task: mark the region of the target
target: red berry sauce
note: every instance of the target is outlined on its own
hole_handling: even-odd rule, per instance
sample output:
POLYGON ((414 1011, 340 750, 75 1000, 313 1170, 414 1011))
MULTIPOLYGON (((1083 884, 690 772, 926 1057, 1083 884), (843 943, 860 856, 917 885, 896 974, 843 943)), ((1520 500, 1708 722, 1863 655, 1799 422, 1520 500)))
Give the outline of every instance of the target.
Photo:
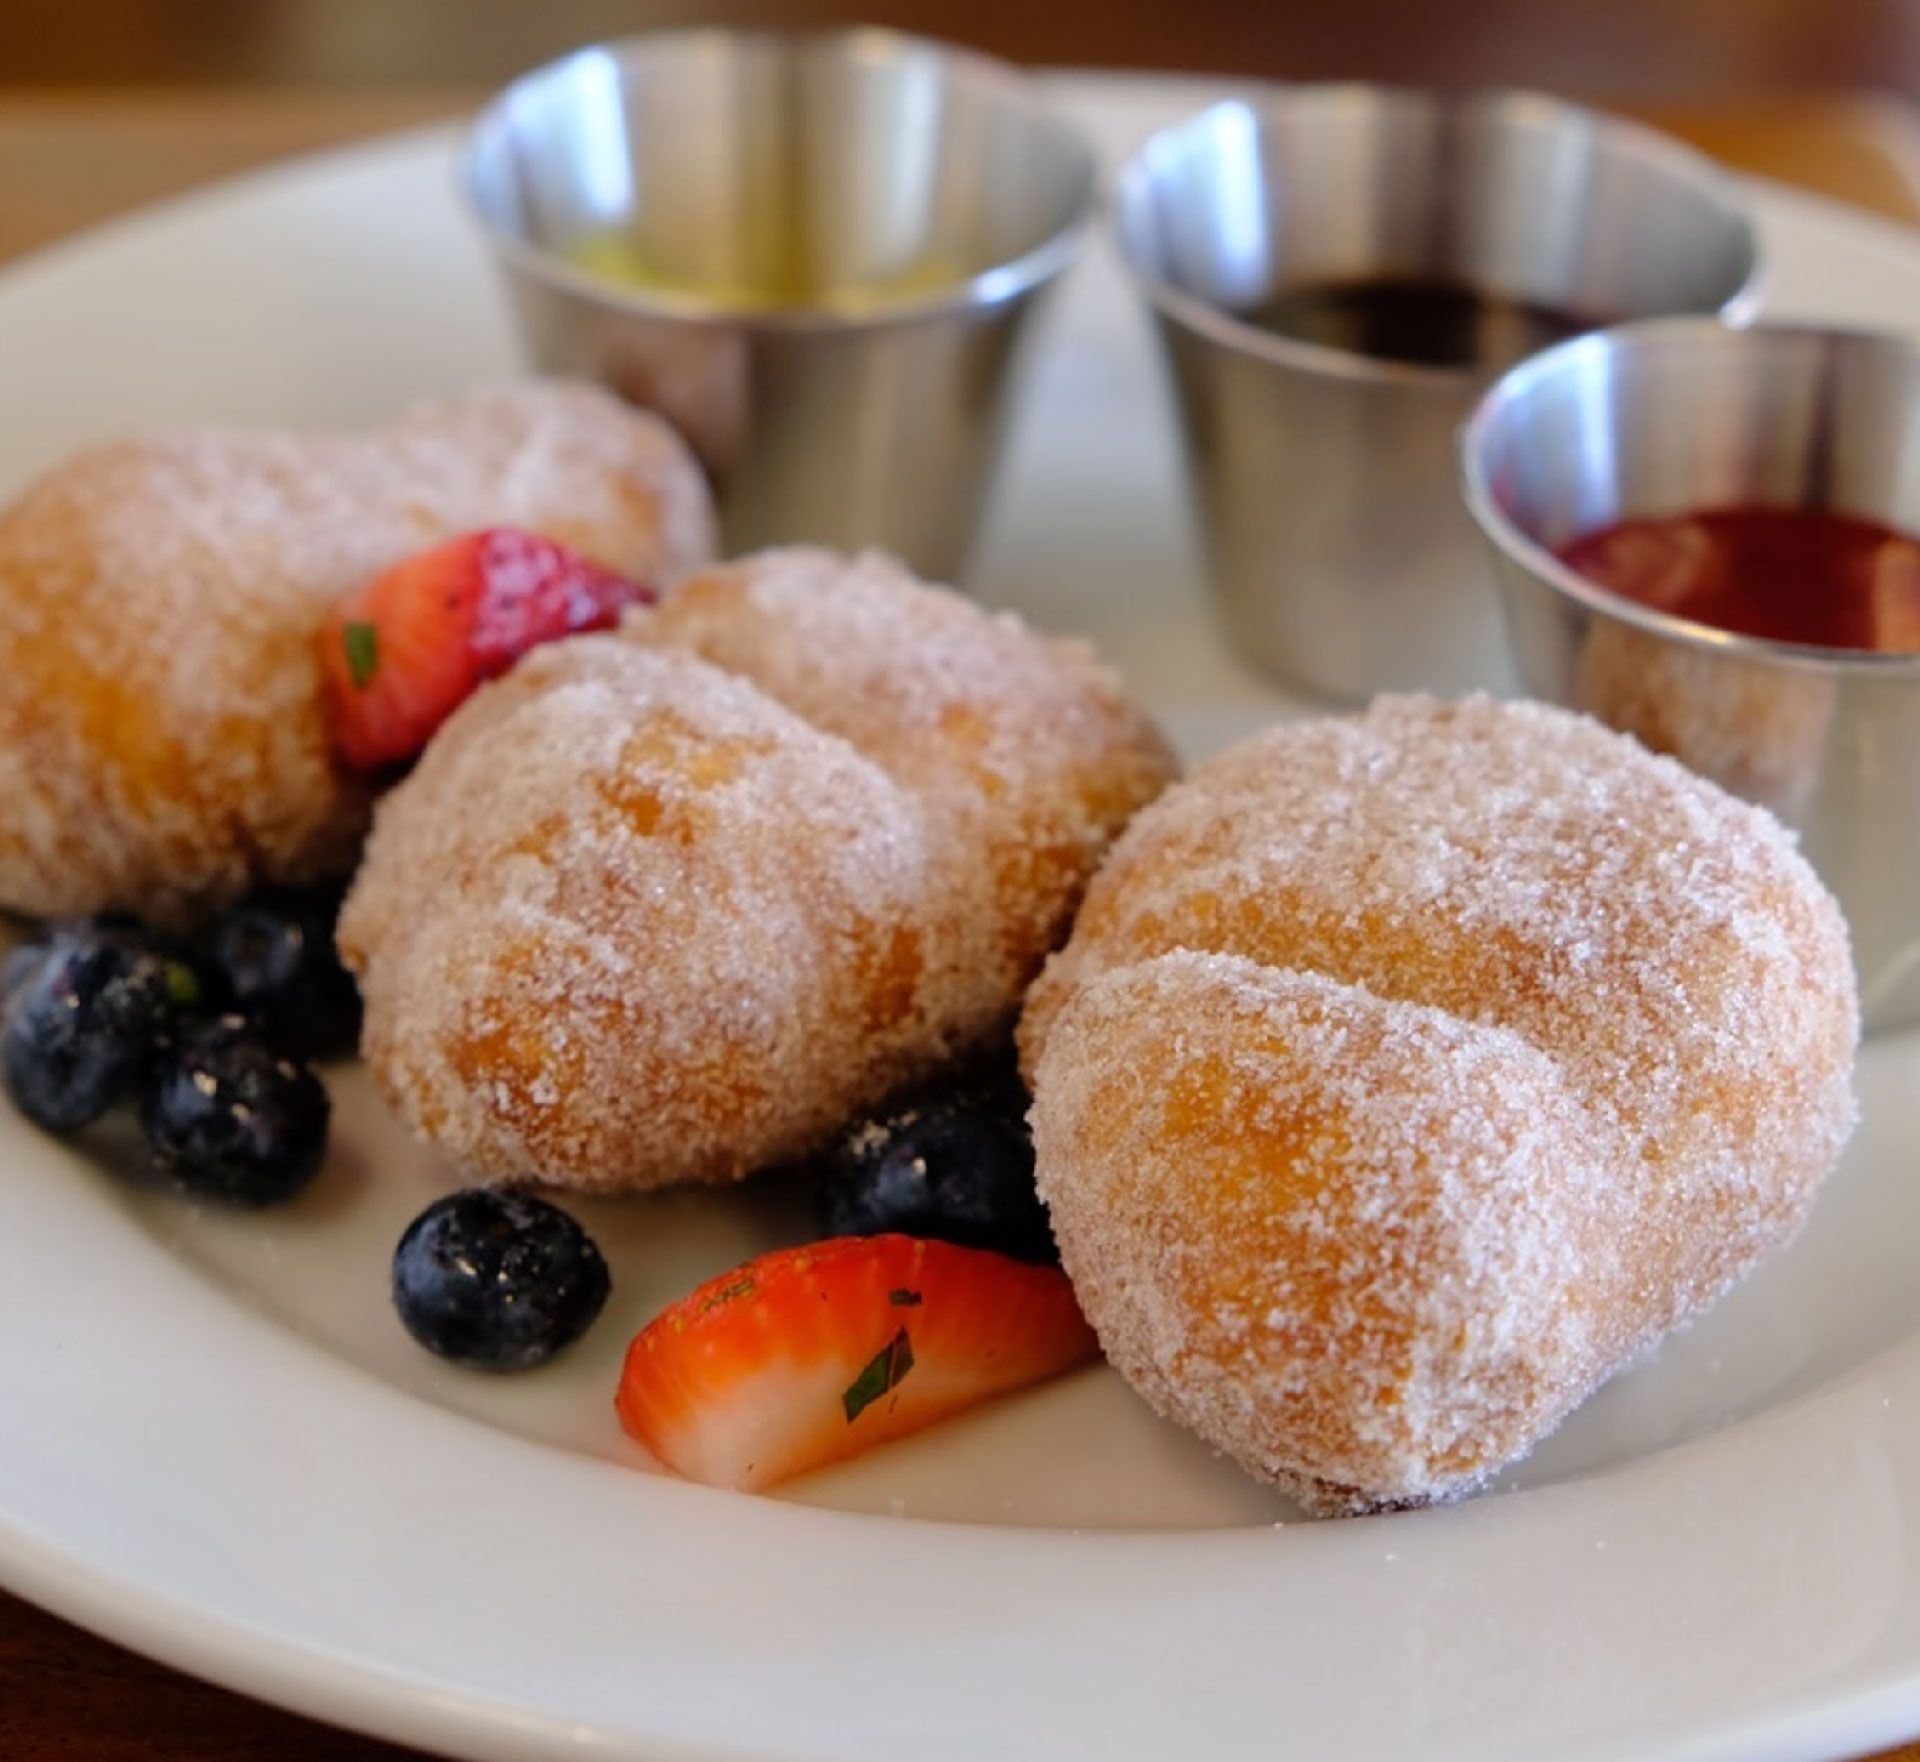
POLYGON ((1577 537, 1557 552, 1566 566, 1613 592, 1657 610, 1723 630, 1785 642, 1838 649, 1920 653, 1920 540, 1868 519, 1828 511, 1764 506, 1739 506, 1670 517, 1626 521, 1577 537))

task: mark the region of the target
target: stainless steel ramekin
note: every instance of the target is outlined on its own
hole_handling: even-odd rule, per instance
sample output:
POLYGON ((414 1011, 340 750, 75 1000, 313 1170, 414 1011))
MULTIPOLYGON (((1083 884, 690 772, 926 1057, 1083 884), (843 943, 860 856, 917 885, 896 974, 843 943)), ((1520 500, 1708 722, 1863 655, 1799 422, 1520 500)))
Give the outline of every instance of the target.
POLYGON ((1731 182, 1691 149, 1640 126, 1536 95, 1500 91, 1461 96, 1360 85, 1304 85, 1215 106, 1150 138, 1118 180, 1119 247, 1156 314, 1177 385, 1192 475, 1220 606, 1230 634, 1255 662, 1322 695, 1353 700, 1387 688, 1455 689, 1503 683, 1497 608, 1455 486, 1454 432, 1497 369, 1439 368, 1372 359, 1259 329, 1242 316, 1283 288, 1384 279, 1441 279, 1601 322, 1662 312, 1746 314, 1754 298, 1758 243, 1731 182))
POLYGON ((467 151, 462 182, 511 289, 531 357, 542 370, 591 376, 667 416, 688 438, 712 474, 729 550, 797 540, 886 547, 938 580, 957 577, 977 521, 1003 429, 1016 346, 1039 295, 1076 256, 1097 189, 1093 150, 1011 67, 938 43, 866 29, 822 34, 693 30, 647 35, 580 51, 515 81, 478 118, 467 151))
POLYGON ((1460 439, 1466 503, 1491 549, 1521 683, 1532 694, 1590 712, 1777 813, 1800 831, 1806 853, 1840 900, 1852 930, 1867 1027, 1881 1031, 1920 1024, 1920 654, 1843 651, 1767 641, 1694 624, 1617 596, 1566 568, 1553 552, 1571 538, 1621 519, 1754 504, 1836 509, 1920 533, 1920 348, 1895 337, 1794 328, 1727 329, 1706 319, 1632 324, 1575 340, 1522 363, 1490 389, 1460 439))

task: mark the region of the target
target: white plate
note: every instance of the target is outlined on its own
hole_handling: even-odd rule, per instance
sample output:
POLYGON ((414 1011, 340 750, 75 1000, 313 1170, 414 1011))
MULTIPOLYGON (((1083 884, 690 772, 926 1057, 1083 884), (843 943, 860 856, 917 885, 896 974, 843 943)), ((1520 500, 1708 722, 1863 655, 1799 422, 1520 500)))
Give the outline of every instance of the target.
MULTIPOLYGON (((649 1473, 608 1407, 621 1346, 658 1304, 795 1224, 780 1195, 683 1196, 586 1208, 617 1272, 611 1311, 571 1361, 523 1381, 476 1380, 438 1365, 404 1341, 384 1301, 385 1258, 402 1222, 448 1177, 385 1119, 357 1072, 338 1075, 338 1155, 317 1188, 284 1214, 241 1220, 132 1196, 92 1164, 0 1117, 0 1577, 24 1594, 171 1662, 318 1715, 470 1757, 752 1758, 780 1762, 1333 1757, 1789 1758, 1842 1755, 1920 1730, 1920 1280, 1920 1041, 1875 1045, 1861 1068, 1865 1126, 1802 1240, 1688 1335, 1587 1406, 1501 1493, 1450 1511, 1313 1526, 1144 1411, 1109 1372, 1091 1372, 762 1501, 712 1493, 649 1473)), ((308 161, 122 223, 0 277, 0 489, 82 440, 150 420, 360 421, 410 396, 505 373, 513 356, 500 301, 449 196, 447 137, 432 133, 308 161)), ((1294 708, 1225 657, 1206 618, 1147 332, 1102 251, 1053 310, 976 585, 1050 625, 1092 632, 1194 751, 1294 708)), ((1757 190, 1778 312, 1899 325, 1920 312, 1920 246, 1893 229, 1776 190, 1757 190)), ((1112 151, 1211 93, 1189 85, 1076 80, 1060 88, 1112 151)))

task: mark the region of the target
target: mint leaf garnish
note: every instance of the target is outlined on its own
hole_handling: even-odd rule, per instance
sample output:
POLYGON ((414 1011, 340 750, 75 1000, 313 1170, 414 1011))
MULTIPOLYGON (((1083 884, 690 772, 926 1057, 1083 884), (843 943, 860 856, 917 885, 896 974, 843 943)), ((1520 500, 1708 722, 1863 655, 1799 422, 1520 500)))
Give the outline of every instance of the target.
POLYGON ((377 627, 371 623, 355 621, 343 626, 343 641, 351 678, 356 689, 365 689, 372 679, 378 664, 378 640, 377 627))
POLYGON ((843 1408, 847 1422, 851 1424, 873 1402, 897 1387, 913 1366, 914 1360, 909 1335, 903 1326, 862 1370, 843 1395, 843 1408))
POLYGON ((728 1301, 751 1294, 758 1288, 752 1275, 746 1275, 712 1293, 701 1306, 701 1313, 705 1313, 728 1301))

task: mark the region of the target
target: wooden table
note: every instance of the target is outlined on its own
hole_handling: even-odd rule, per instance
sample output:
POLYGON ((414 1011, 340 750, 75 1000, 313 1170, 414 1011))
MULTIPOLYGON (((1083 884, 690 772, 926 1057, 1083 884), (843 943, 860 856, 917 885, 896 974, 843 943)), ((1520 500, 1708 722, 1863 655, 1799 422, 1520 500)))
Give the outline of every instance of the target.
MULTIPOLYGON (((467 94, 443 92, 101 97, 10 97, 0 91, 0 259, 205 179, 311 147, 457 113, 468 104, 467 94)), ((349 1736, 276 1711, 153 1665, 0 1593, 0 1758, 7 1762, 403 1762, 416 1753, 349 1736)), ((1657 112, 1657 119, 1746 167, 1802 183, 1920 225, 1920 114, 1895 101, 1800 99, 1657 112)), ((1920 1762, 1918 1743, 1889 1754, 1887 1762, 1920 1762)))

